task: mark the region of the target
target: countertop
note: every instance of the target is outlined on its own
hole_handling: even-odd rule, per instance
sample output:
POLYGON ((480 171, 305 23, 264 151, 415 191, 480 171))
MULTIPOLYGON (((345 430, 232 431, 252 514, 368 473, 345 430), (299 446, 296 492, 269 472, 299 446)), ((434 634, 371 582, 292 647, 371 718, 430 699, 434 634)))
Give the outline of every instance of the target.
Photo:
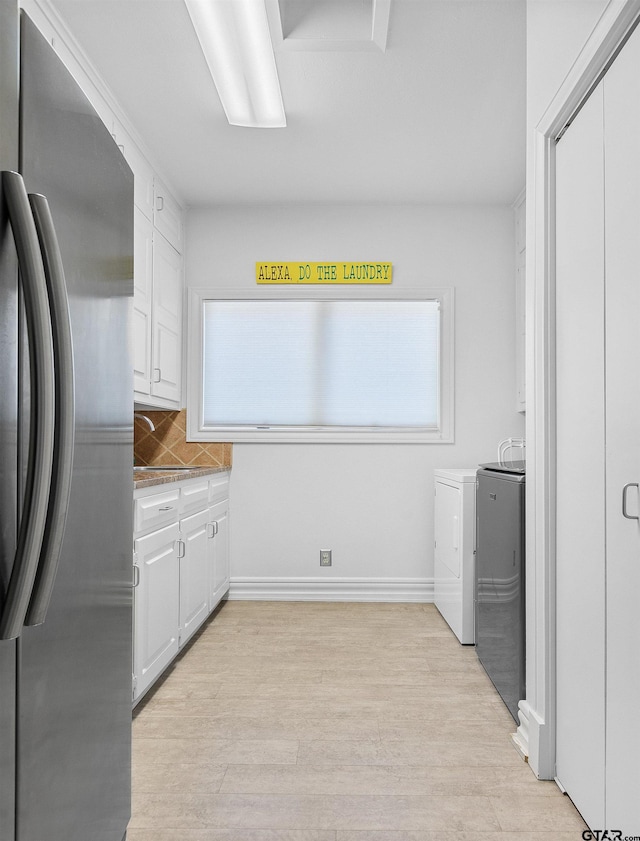
POLYGON ((134 489, 142 488, 171 483, 188 479, 206 476, 231 470, 228 466, 210 466, 208 467, 188 467, 177 469, 173 468, 167 469, 156 469, 150 470, 142 468, 133 470, 134 485, 134 489))

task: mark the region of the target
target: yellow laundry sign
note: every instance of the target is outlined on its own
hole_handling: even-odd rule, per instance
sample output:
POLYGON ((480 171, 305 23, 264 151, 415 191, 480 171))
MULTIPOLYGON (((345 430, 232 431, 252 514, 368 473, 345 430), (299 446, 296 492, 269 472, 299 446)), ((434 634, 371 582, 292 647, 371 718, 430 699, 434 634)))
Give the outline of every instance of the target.
POLYGON ((390 284, 392 280, 392 264, 377 262, 338 262, 316 263, 291 262, 275 263, 261 262, 256 264, 256 283, 262 284, 390 284))

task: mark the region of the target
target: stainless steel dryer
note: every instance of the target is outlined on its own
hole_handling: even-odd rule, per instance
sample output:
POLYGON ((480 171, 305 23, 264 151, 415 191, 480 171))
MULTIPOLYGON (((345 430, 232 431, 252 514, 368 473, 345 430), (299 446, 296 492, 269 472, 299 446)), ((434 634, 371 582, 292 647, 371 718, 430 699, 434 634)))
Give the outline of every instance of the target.
POLYGON ((477 471, 476 501, 475 641, 478 657, 516 722, 518 722, 518 701, 525 698, 525 473, 524 461, 484 465, 477 471))

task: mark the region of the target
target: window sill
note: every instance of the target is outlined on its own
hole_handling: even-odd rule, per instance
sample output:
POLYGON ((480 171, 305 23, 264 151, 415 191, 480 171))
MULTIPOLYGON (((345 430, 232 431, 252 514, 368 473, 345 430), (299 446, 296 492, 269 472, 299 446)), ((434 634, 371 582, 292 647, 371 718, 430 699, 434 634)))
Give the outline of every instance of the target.
POLYGON ((203 428, 190 432, 188 440, 205 442, 260 443, 346 443, 353 444, 368 443, 443 444, 454 443, 454 436, 439 430, 409 429, 338 429, 325 430, 315 429, 294 430, 290 428, 245 428, 203 428))

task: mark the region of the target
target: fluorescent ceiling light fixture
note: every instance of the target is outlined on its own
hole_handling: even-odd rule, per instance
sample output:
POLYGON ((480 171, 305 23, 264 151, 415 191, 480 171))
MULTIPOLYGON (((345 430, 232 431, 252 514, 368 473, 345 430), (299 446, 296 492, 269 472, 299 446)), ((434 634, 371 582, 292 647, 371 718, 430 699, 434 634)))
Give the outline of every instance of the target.
POLYGON ((286 121, 264 0, 184 0, 187 7, 227 118, 231 125, 269 128, 286 126, 286 121))

